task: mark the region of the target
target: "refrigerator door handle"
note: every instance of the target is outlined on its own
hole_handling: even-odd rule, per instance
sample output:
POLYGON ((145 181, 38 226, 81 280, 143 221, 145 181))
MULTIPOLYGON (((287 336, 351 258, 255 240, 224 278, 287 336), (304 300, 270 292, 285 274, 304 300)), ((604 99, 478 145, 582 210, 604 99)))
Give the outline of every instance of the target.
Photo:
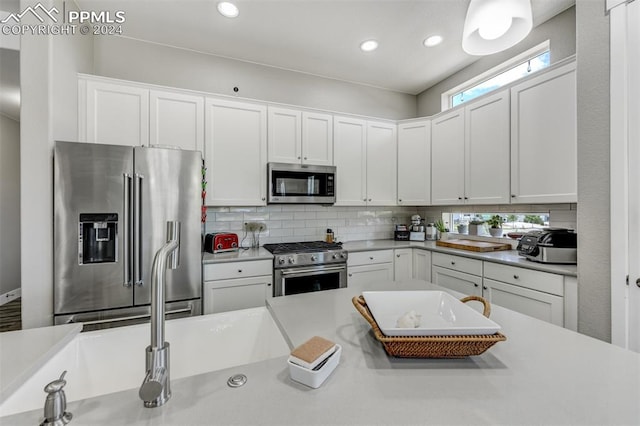
POLYGON ((141 237, 142 231, 141 226, 142 192, 142 181, 144 178, 143 174, 135 173, 134 188, 134 192, 135 202, 133 220, 134 218, 133 230, 133 254, 134 258, 133 262, 134 270, 134 281, 137 286, 143 286, 143 282, 141 276, 141 265, 142 261, 141 256, 142 252, 141 241, 141 237))
POLYGON ((124 200, 123 229, 123 276, 124 278, 123 287, 132 287, 130 262, 131 258, 130 253, 130 230, 131 200, 131 186, 132 180, 131 175, 127 173, 123 173, 124 179, 124 200))

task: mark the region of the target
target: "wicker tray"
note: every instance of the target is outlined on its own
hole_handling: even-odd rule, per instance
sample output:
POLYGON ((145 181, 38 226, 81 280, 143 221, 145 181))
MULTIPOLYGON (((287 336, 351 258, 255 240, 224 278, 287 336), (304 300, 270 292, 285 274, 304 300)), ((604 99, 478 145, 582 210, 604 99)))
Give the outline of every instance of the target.
MULTIPOLYGON (((390 337, 383 334, 368 308, 366 302, 362 296, 354 296, 352 302, 355 307, 371 326, 377 340, 381 342, 386 352, 391 356, 409 358, 462 358, 468 356, 479 355, 483 353, 497 342, 506 340, 505 336, 499 332, 493 335, 453 336, 424 336, 390 337)), ((464 303, 474 300, 482 302, 484 306, 483 316, 489 317, 490 311, 490 303, 480 296, 469 296, 460 300, 464 303)))

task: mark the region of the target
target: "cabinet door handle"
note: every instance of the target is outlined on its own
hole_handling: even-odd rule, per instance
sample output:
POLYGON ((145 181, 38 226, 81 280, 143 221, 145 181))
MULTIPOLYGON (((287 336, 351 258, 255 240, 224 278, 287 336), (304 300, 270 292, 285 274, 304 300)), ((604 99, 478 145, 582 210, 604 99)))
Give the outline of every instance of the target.
POLYGON ((488 287, 487 286, 483 286, 483 290, 488 290, 488 287))
POLYGON ((348 276, 351 277, 352 277, 352 273, 349 273, 348 276))
POLYGON ((475 284, 474 282, 474 287, 479 287, 479 284, 475 284))
POLYGON ((370 198, 367 200, 370 202, 373 200, 370 198))
POLYGON ((468 197, 465 196, 464 199, 467 200, 468 200, 468 197))
POLYGON ((451 265, 455 265, 456 264, 455 261, 451 261, 451 265))
POLYGON ((242 269, 238 269, 238 273, 242 273, 243 272, 242 269))
POLYGON ((516 198, 516 194, 511 194, 511 198, 516 198))
POLYGON ((519 279, 519 275, 515 274, 513 276, 514 279, 519 279))
POLYGON ((367 201, 365 197, 364 199, 362 200, 366 202, 367 201))
POLYGON ((399 258, 400 256, 400 254, 395 255, 399 258))
POLYGON ((299 157, 298 155, 297 159, 301 159, 300 155, 299 157))
POLYGON ((370 256, 370 258, 369 256, 370 260, 374 260, 374 257, 370 256))
POLYGON ((262 201, 265 201, 267 199, 264 197, 262 197, 262 201))
POLYGON ((458 200, 462 200, 462 197, 458 197, 458 200))
POLYGON ((636 284, 639 288, 640 286, 640 279, 639 277, 636 281, 636 284))
POLYGON ((402 202, 402 199, 397 200, 400 202, 402 202))
POLYGON ((307 160, 307 157, 304 157, 304 160, 307 160))

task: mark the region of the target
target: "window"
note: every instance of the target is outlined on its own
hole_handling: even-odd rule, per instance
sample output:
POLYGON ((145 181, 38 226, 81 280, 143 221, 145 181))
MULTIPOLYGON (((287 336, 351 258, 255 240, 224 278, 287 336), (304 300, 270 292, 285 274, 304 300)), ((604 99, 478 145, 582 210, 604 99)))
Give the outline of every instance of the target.
POLYGON ((545 68, 550 65, 550 57, 549 40, 537 46, 462 84, 442 94, 443 110, 451 108, 506 85, 537 71, 545 68))
MULTIPOLYGON (((549 226, 549 213, 521 213, 507 213, 503 212, 499 213, 458 213, 453 212, 442 214, 442 219, 448 229, 454 233, 458 232, 457 225, 467 225, 473 220, 486 222, 490 218, 495 215, 499 215, 503 220, 502 227, 504 236, 508 233, 524 233, 531 230, 544 228, 549 226)), ((489 236, 488 226, 485 224, 479 234, 489 236)))

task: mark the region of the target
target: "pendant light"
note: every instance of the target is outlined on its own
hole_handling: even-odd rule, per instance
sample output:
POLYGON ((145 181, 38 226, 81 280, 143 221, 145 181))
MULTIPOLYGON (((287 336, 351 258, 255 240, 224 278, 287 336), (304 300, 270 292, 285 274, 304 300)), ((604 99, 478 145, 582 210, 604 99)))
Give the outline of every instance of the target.
POLYGON ((513 46, 525 38, 532 28, 532 16, 530 0, 471 0, 468 9, 464 26, 462 45, 465 52, 472 55, 488 55, 502 51, 513 46))

